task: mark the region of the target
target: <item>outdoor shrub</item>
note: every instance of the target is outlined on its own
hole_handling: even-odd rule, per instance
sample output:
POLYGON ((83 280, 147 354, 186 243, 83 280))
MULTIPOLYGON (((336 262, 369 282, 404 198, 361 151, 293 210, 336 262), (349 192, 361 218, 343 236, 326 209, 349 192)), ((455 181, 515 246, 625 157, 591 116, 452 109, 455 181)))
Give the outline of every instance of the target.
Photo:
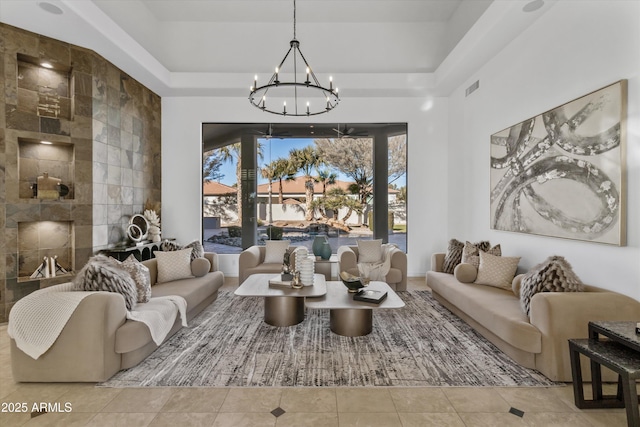
POLYGON ((242 228, 239 226, 229 226, 228 229, 229 237, 241 237, 242 228))
POLYGON ((282 240, 283 234, 283 229, 282 227, 272 226, 267 226, 266 230, 266 234, 268 235, 270 240, 282 240))

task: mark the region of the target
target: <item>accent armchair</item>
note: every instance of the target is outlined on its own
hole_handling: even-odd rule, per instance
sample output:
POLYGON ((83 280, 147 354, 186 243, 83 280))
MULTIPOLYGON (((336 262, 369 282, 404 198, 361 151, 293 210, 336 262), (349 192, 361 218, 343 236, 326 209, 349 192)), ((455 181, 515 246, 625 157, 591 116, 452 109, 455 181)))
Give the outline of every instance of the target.
MULTIPOLYGON (((391 266, 386 278, 386 282, 396 291, 407 291, 407 254, 396 248, 393 248, 390 254, 391 258, 391 266)), ((338 260, 339 272, 345 271, 356 276, 360 275, 358 268, 358 259, 359 255, 358 246, 340 246, 338 249, 338 260)))
MULTIPOLYGON (((265 263, 266 246, 256 245, 248 248, 241 252, 238 265, 239 271, 238 278, 238 285, 242 284, 246 278, 253 274, 277 274, 281 273, 283 265, 282 261, 275 263, 265 263)), ((292 268, 294 263, 294 257, 291 257, 291 262, 292 268)), ((292 249, 290 245, 289 250, 292 249)))

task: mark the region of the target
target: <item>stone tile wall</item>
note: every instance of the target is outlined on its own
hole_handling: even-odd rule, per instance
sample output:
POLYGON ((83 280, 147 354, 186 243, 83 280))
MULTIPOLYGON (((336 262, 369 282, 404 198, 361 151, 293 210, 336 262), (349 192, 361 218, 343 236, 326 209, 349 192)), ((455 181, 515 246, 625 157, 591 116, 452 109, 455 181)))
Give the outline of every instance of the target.
POLYGON ((118 243, 123 239, 125 227, 131 214, 142 212, 145 201, 160 202, 160 98, 95 52, 0 23, 0 84, 5 89, 0 92, 0 230, 0 315, 0 323, 6 322, 10 308, 19 299, 37 289, 70 280, 70 276, 39 280, 25 278, 38 258, 50 253, 69 258, 68 262, 74 270, 80 269, 89 257, 98 250, 118 243), (46 168, 57 172, 72 192, 62 200, 41 200, 30 197, 29 182, 46 168), (58 152, 28 145, 46 139, 65 149, 58 152), (29 62, 43 58, 54 64, 55 71, 45 70, 29 62), (54 235, 37 226, 41 221, 54 221, 54 235), (33 248, 26 242, 38 242, 39 248, 33 248), (55 162, 63 159, 64 166, 55 162))

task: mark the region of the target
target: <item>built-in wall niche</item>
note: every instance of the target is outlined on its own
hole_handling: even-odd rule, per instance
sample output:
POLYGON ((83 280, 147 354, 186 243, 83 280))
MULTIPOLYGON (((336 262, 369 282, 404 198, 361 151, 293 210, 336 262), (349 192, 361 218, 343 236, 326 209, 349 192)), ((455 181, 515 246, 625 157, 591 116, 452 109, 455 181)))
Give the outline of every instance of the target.
POLYGON ((74 159, 74 145, 70 143, 45 141, 23 138, 18 138, 18 151, 19 197, 24 199, 33 198, 56 200, 74 198, 74 176, 75 172, 74 159))
POLYGON ((18 74, 18 110, 44 117, 62 118, 69 119, 73 118, 72 97, 72 84, 70 68, 61 65, 54 61, 37 58, 22 54, 17 54, 18 74))
MULTIPOLYGON (((60 267, 67 271, 66 275, 70 275, 74 268, 74 241, 74 228, 73 221, 37 221, 33 222, 18 222, 18 271, 19 281, 24 281, 47 278, 47 273, 33 275, 42 265, 45 260, 54 259, 60 267)), ((61 271, 57 271, 56 277, 64 275, 61 271)), ((52 276, 51 271, 48 276, 52 276)))

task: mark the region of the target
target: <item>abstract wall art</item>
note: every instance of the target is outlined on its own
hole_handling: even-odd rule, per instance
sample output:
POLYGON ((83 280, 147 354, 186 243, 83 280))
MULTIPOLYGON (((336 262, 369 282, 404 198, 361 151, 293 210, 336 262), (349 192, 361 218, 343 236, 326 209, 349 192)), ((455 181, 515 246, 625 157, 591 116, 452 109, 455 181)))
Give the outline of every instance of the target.
POLYGON ((625 242, 625 196, 626 164, 625 153, 627 94, 627 80, 622 80, 491 135, 490 216, 492 229, 582 240, 624 246, 625 242))

